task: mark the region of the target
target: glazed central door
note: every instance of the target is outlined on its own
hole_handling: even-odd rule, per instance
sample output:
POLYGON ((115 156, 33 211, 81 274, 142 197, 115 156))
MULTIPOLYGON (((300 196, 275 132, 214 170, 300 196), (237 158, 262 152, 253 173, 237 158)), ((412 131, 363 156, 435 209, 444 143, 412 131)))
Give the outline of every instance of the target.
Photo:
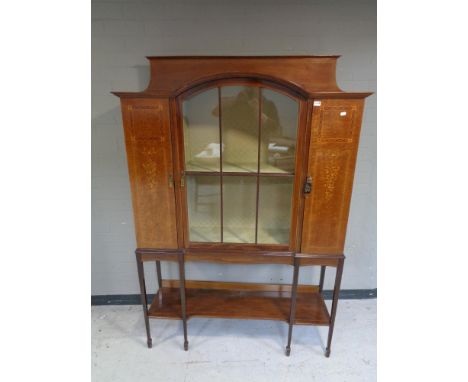
POLYGON ((265 247, 290 248, 296 234, 293 222, 293 211, 296 206, 297 185, 295 181, 300 100, 266 86, 247 84, 223 84, 196 92, 181 98, 181 105, 184 152, 183 187, 186 205, 186 246, 196 246, 204 243, 233 244, 251 244, 265 247))

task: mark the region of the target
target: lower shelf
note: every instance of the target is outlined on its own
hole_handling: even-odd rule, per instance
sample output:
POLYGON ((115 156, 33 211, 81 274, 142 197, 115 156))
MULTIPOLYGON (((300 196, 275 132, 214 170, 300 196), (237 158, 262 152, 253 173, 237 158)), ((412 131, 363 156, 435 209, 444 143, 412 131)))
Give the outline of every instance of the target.
MULTIPOLYGON (((291 292, 286 291, 244 290, 216 289, 209 287, 207 288, 186 288, 187 318, 198 317, 276 320, 289 322, 291 292)), ((329 325, 330 317, 322 296, 316 291, 301 291, 297 293, 296 315, 295 324, 316 325, 329 325)), ((154 297, 148 313, 150 317, 157 318, 181 319, 181 310, 179 288, 175 287, 162 287, 154 297)))

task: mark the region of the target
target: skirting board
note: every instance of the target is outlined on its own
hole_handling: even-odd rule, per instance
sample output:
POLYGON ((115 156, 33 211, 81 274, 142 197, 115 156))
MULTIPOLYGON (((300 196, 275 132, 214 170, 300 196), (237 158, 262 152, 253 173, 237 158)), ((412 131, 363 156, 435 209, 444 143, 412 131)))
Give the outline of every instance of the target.
MULTIPOLYGON (((140 294, 122 294, 118 295, 91 295, 91 305, 97 306, 98 305, 141 305, 141 299, 140 294)), ((345 289, 340 291, 339 299, 370 299, 377 298, 377 289, 345 289)), ((331 300, 333 291, 331 290, 324 290, 323 293, 324 299, 331 300)), ((148 294, 148 299, 150 302, 155 294, 148 294)))

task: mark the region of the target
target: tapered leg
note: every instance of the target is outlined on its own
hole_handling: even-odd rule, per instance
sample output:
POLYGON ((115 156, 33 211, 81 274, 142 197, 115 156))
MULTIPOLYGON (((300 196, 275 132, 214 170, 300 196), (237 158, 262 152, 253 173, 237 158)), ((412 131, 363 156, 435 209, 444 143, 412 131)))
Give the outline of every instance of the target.
POLYGON ((150 328, 148 315, 147 300, 144 271, 143 262, 140 260, 138 255, 136 255, 137 265, 139 280, 141 296, 141 300, 143 308, 144 317, 146 329, 147 337, 147 344, 148 348, 152 348, 152 340, 150 332, 150 328))
POLYGON ((185 277, 184 260, 183 255, 179 255, 179 265, 180 287, 180 296, 181 300, 182 318, 183 322, 184 340, 184 350, 188 351, 187 329, 187 323, 186 306, 185 283, 185 277))
POLYGON ((324 280, 325 276, 326 266, 321 266, 320 275, 319 288, 319 292, 320 294, 323 290, 324 280))
POLYGON ((156 268, 158 284, 159 289, 163 288, 162 287, 162 278, 161 267, 161 263, 158 259, 158 261, 156 261, 156 268))
POLYGON ((294 267, 293 278, 291 298, 290 313, 289 324, 288 337, 288 341, 286 349, 286 355, 289 356, 291 351, 291 347, 292 331, 295 318, 296 305, 297 289, 299 269, 299 263, 298 259, 294 259, 294 267))
POLYGON ((334 325, 336 314, 340 289, 342 275, 344 262, 344 259, 340 259, 336 271, 335 282, 333 294, 333 298, 331 312, 328 335, 327 346, 325 353, 325 356, 328 357, 330 356, 332 336, 333 336, 334 325))

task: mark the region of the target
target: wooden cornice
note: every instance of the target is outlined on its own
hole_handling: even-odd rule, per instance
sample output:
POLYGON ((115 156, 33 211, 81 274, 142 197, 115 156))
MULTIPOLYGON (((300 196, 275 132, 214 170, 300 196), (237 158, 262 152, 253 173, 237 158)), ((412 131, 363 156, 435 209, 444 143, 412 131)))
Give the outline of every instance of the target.
POLYGON ((175 56, 147 57, 150 62, 151 77, 147 89, 141 92, 111 92, 121 98, 166 98, 175 97, 186 91, 202 84, 224 79, 245 78, 251 78, 260 82, 275 83, 307 98, 364 98, 372 94, 371 92, 344 92, 338 86, 336 80, 336 64, 339 56, 334 55, 330 56, 175 56))

